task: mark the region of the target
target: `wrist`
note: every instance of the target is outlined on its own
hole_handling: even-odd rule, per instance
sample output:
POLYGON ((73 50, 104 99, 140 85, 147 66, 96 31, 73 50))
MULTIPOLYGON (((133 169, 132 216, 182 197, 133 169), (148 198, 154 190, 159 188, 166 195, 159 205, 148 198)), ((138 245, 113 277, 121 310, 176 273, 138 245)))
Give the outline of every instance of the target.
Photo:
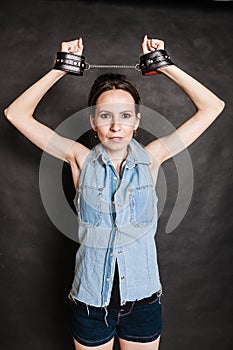
POLYGON ((159 50, 151 51, 147 53, 142 55, 140 58, 140 66, 139 66, 144 76, 153 75, 159 73, 160 73, 160 69, 164 67, 174 65, 174 63, 172 62, 170 57, 166 51, 162 49, 159 50))
POLYGON ((86 68, 85 57, 81 55, 72 54, 65 52, 60 51, 62 52, 57 52, 57 55, 53 69, 58 70, 64 71, 70 74, 79 75, 77 76, 82 76, 83 74, 84 69, 86 68))
POLYGON ((169 65, 162 67, 161 67, 156 70, 160 73, 164 73, 165 74, 167 72, 173 71, 176 67, 174 63, 173 65, 169 65))
POLYGON ((55 68, 52 68, 51 71, 59 77, 62 77, 68 73, 65 71, 59 70, 55 68))

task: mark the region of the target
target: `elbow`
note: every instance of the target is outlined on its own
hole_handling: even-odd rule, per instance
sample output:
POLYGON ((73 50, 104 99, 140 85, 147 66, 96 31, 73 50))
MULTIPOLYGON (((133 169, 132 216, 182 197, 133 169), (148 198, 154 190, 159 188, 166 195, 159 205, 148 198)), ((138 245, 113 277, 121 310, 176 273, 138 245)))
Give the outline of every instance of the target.
POLYGON ((8 107, 4 109, 4 114, 7 120, 10 121, 12 120, 12 117, 11 112, 9 107, 8 107))
POLYGON ((8 114, 9 116, 8 112, 8 108, 5 108, 4 111, 4 115, 8 120, 8 114))
POLYGON ((25 112, 15 108, 16 107, 10 105, 4 109, 4 114, 7 120, 11 122, 12 123, 14 123, 14 121, 22 120, 26 118, 29 118, 34 117, 30 114, 25 112))
POLYGON ((219 99, 217 99, 217 101, 211 106, 212 114, 214 114, 216 116, 220 115, 224 109, 225 107, 225 102, 223 100, 219 99))
POLYGON ((225 103, 224 101, 219 99, 218 104, 216 106, 216 112, 217 116, 221 114, 223 111, 225 107, 225 103))
POLYGON ((225 102, 222 100, 220 100, 220 113, 224 110, 225 106, 225 102))
POLYGON ((217 98, 216 105, 216 110, 219 114, 224 110, 225 106, 225 102, 219 98, 217 98))

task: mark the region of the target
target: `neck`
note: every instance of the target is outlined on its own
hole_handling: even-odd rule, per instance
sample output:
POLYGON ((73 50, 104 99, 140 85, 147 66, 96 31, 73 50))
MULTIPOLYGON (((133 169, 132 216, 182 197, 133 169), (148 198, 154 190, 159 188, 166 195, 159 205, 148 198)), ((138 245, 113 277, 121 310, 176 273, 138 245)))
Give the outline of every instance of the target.
POLYGON ((126 159, 127 155, 127 148, 124 150, 111 152, 110 150, 106 150, 106 151, 108 154, 110 160, 115 169, 118 173, 119 175, 121 168, 122 162, 126 159))

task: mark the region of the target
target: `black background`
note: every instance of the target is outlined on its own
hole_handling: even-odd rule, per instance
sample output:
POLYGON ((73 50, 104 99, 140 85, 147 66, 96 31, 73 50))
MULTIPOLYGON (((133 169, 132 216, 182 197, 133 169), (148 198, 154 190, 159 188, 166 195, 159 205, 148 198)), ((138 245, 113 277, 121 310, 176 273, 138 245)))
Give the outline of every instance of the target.
MULTIPOLYGON (((232 318, 232 216, 232 134, 233 130, 232 115, 232 75, 233 19, 231 2, 190 2, 185 5, 178 2, 153 1, 135 5, 133 1, 23 1, 7 1, 1 8, 0 19, 1 39, 1 92, 0 96, 2 113, 0 123, 1 217, 0 256, 1 260, 0 315, 0 349, 5 350, 21 349, 66 350, 74 348, 67 327, 67 295, 72 282, 76 244, 56 229, 45 212, 40 195, 38 177, 41 156, 42 152, 16 130, 3 116, 3 109, 25 89, 50 69, 60 42, 82 36, 85 44, 85 57, 91 64, 135 64, 141 52, 141 41, 144 35, 161 38, 165 41, 167 50, 176 64, 206 85, 227 103, 223 113, 203 135, 189 147, 194 171, 194 191, 188 212, 176 230, 170 234, 163 233, 175 201, 177 189, 176 172, 173 160, 168 160, 163 166, 168 185, 168 197, 158 225, 157 239, 160 271, 164 289, 163 304, 164 327, 160 345, 161 350, 229 350, 233 348, 232 318)), ((38 120, 55 129, 64 119, 76 111, 86 107, 89 88, 93 81, 102 71, 96 69, 84 73, 83 77, 66 76, 44 97, 37 109, 38 120)), ((163 76, 143 77, 138 72, 131 70, 126 72, 129 79, 137 85, 145 105, 162 113, 177 127, 193 113, 193 105, 180 89, 163 76)), ((67 182, 71 181, 69 170, 67 170, 67 182)))

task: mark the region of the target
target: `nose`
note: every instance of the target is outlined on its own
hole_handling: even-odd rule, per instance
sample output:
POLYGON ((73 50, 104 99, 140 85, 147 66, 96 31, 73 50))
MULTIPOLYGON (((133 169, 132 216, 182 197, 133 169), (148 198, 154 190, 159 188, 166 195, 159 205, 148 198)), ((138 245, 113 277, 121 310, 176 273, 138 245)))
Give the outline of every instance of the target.
POLYGON ((110 126, 111 131, 116 132, 120 131, 121 130, 121 126, 119 122, 113 121, 111 124, 111 128, 110 126))

